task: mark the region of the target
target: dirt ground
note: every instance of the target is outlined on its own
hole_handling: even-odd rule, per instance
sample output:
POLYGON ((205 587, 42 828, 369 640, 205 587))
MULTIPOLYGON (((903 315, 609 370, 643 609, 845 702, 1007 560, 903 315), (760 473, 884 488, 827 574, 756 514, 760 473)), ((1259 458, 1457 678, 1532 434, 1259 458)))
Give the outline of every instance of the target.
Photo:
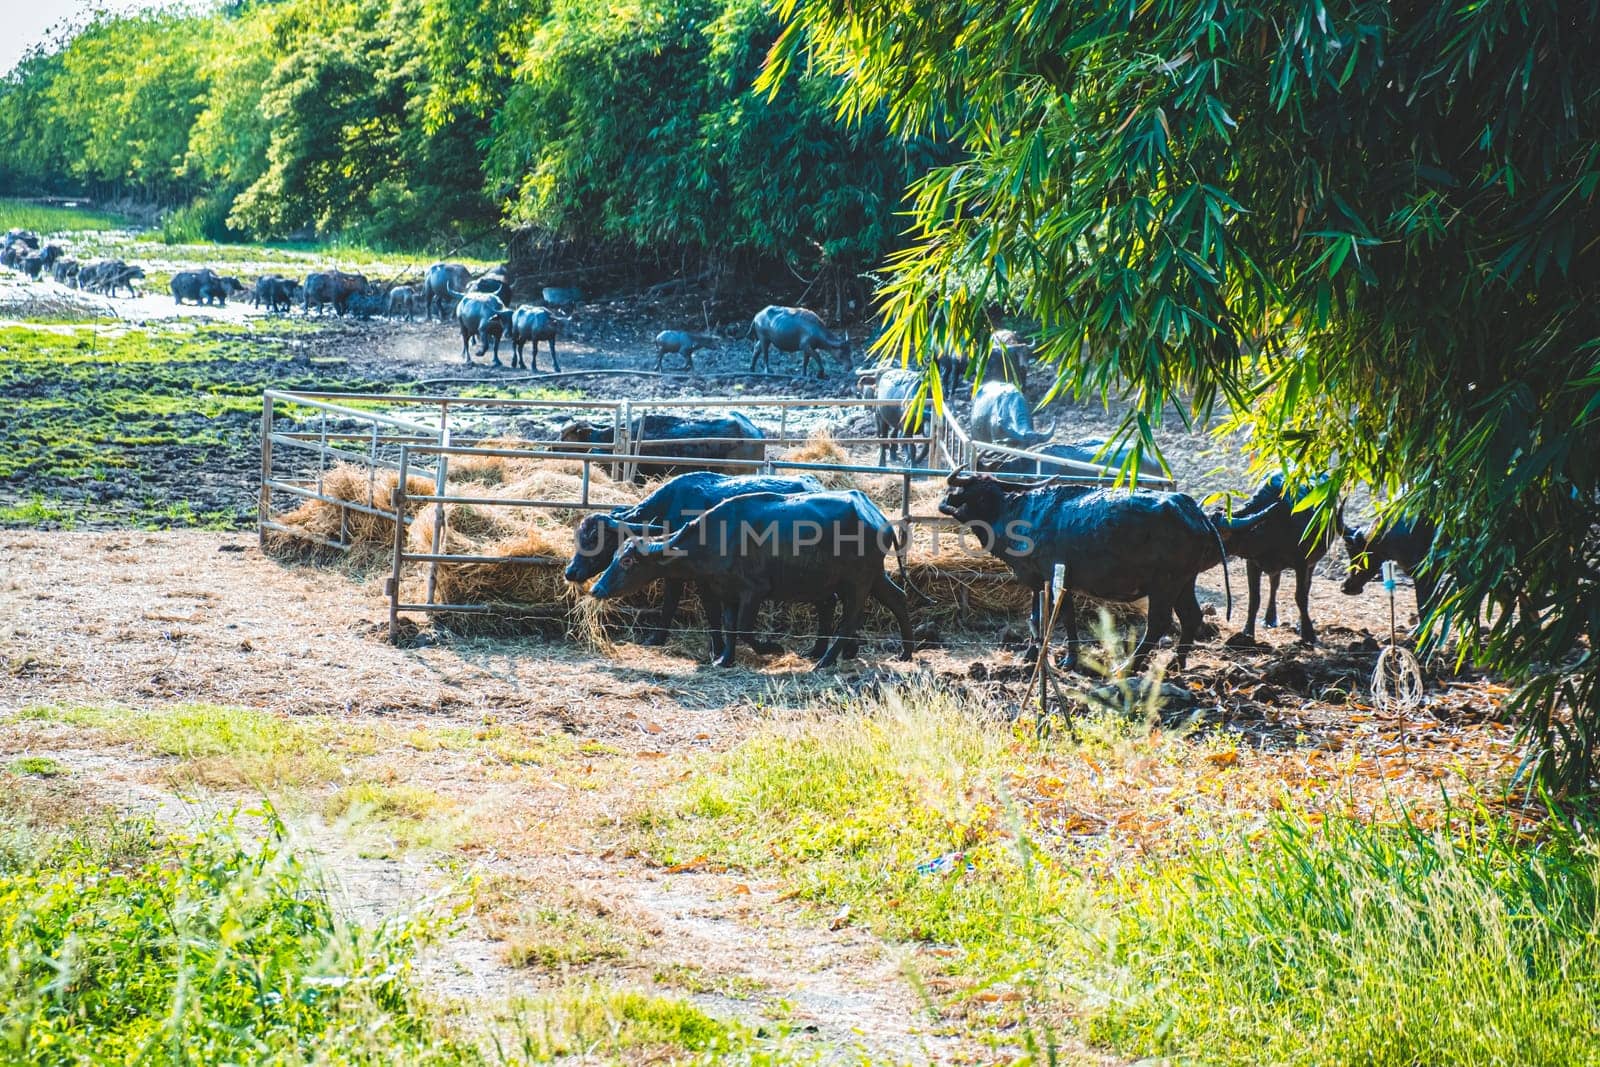
MULTIPOLYGON (((459 798, 486 816, 488 838, 469 858, 478 873, 559 883, 650 934, 648 943, 605 974, 639 984, 690 966, 710 976, 694 997, 713 1012, 755 1020, 776 1001, 829 1045, 911 1060, 968 1060, 981 1055, 972 1041, 930 1015, 902 974, 903 952, 852 926, 834 930, 783 898, 778 886, 707 871, 663 871, 618 848, 618 825, 637 798, 672 783, 702 753, 729 748, 782 706, 825 688, 865 686, 917 673, 1021 703, 1026 674, 1015 653, 996 649, 993 628, 976 628, 903 664, 874 651, 836 674, 814 674, 793 654, 765 661, 746 655, 727 672, 703 664, 699 648, 680 642, 659 650, 624 642, 607 655, 562 640, 449 637, 403 649, 384 640, 385 604, 377 578, 359 583, 337 568, 286 564, 262 555, 251 536, 197 531, 0 532, 6 576, 0 582, 0 713, 38 705, 159 707, 194 701, 332 716, 352 730, 404 731, 412 725, 511 723, 580 741, 587 754, 532 777, 488 778, 456 756, 390 747, 377 754, 404 781, 459 798), (761 989, 760 995, 718 993, 716 989, 761 989)), ((1371 636, 1387 612, 1379 594, 1347 599, 1322 580, 1313 604, 1326 645, 1305 653, 1287 628, 1263 632, 1263 646, 1244 650, 1208 641, 1175 680, 1192 695, 1184 712, 1266 751, 1382 755, 1393 751, 1394 726, 1352 711, 1377 647, 1371 636)), ((162 775, 162 761, 123 746, 94 746, 68 727, 24 720, 8 726, 0 754, 48 754, 90 778, 115 802, 182 824, 227 807, 228 796, 174 788, 162 775)), ((1435 698, 1411 717, 1409 745, 1490 769, 1514 757, 1509 731, 1494 721, 1495 688, 1482 680, 1438 680, 1435 698)), ((353 913, 382 917, 437 889, 446 876, 423 859, 370 857, 313 817, 298 823, 308 848, 321 854, 353 913)), ((471 924, 428 958, 426 978, 441 994, 490 999, 540 988, 550 976, 508 966, 492 937, 471 924)))

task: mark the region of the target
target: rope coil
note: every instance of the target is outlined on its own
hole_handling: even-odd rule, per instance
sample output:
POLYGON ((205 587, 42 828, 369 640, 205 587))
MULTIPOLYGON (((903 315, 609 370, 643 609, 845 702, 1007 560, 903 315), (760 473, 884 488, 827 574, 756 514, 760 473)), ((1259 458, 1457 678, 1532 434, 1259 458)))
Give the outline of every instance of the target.
POLYGON ((1424 684, 1419 663, 1412 652, 1398 644, 1397 635, 1395 597, 1396 592, 1395 563, 1387 561, 1382 564, 1383 587, 1388 595, 1390 614, 1390 640, 1388 645, 1378 656, 1371 681, 1371 689, 1374 705, 1384 711, 1407 711, 1417 707, 1423 702, 1424 684))

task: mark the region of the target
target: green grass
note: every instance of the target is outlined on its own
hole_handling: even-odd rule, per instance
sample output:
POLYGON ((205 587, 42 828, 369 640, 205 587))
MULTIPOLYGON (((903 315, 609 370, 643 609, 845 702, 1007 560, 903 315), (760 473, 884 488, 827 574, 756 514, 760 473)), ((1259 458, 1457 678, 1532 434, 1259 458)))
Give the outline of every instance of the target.
POLYGON ((318 879, 294 858, 275 831, 258 844, 241 843, 225 820, 190 840, 167 839, 149 821, 124 819, 114 832, 108 815, 43 803, 17 790, 0 789, 0 1004, 0 1060, 9 1064, 303 1062, 309 1050, 323 1049, 339 1063, 455 1063, 476 1059, 476 1050, 445 1029, 418 1000, 409 972, 418 928, 403 923, 368 930, 345 923, 332 908, 318 879))
POLYGON ((445 851, 474 843, 470 822, 457 802, 430 789, 406 783, 360 782, 340 789, 324 804, 324 815, 345 822, 355 831, 366 856, 391 857, 409 850, 445 851))
POLYGON ((18 504, 0 504, 0 526, 38 526, 49 524, 69 529, 75 524, 75 515, 72 510, 47 501, 41 493, 36 493, 25 502, 18 504))
POLYGON ((315 784, 337 778, 341 763, 332 750, 333 731, 324 723, 255 709, 189 703, 165 708, 142 709, 96 706, 36 707, 21 712, 23 718, 61 722, 98 731, 106 741, 133 744, 156 755, 176 758, 169 774, 178 783, 219 788, 277 788, 315 784))
POLYGON ((69 774, 69 768, 59 760, 46 756, 27 756, 14 759, 10 765, 10 770, 15 774, 41 778, 52 778, 69 774))
POLYGON ((1249 847, 1221 849, 1183 865, 1133 876, 1113 891, 1090 1034, 1127 1052, 1212 1063, 1287 1062, 1311 1064, 1525 1063, 1600 1064, 1600 859, 1593 846, 1562 830, 1535 845, 1493 820, 1470 820, 1440 831, 1334 821, 1319 829, 1285 818, 1249 847))
POLYGON ((914 687, 829 707, 764 729, 728 753, 709 758, 672 792, 646 800, 635 822, 637 847, 659 863, 713 862, 778 880, 785 894, 815 904, 815 922, 835 916, 920 948, 916 968, 958 977, 961 989, 943 1009, 965 1000, 990 1028, 983 1003, 1014 1003, 1004 1024, 1024 1023, 1018 1038, 1040 1046, 1069 1029, 1122 1057, 1218 1064, 1600 1063, 1600 859, 1592 826, 1515 832, 1508 822, 1481 814, 1428 831, 1412 824, 1279 815, 1260 790, 1228 778, 1238 757, 1219 743, 1149 735, 1143 717, 1082 719, 1078 738, 1044 740, 948 693, 914 687), (1095 810, 1109 780, 1133 794, 1116 802, 1136 826, 1160 824, 1154 850, 1129 849, 1115 821, 1086 836, 1075 810, 1095 810), (1161 768, 1190 766, 1196 788, 1176 794, 1161 768), (962 857, 941 873, 917 873, 918 862, 955 852, 962 857), (1219 802, 1226 794, 1248 802, 1240 808, 1219 802))
POLYGON ((82 208, 70 208, 34 204, 12 198, 0 198, 0 232, 15 228, 31 230, 43 235, 79 231, 99 231, 125 229, 130 225, 129 220, 110 213, 82 208))
POLYGON ((646 810, 638 822, 642 848, 664 865, 702 858, 736 868, 778 874, 788 882, 792 894, 828 908, 850 907, 852 919, 892 938, 961 945, 961 967, 971 973, 1002 975, 1025 970, 1059 947, 1063 920, 1080 910, 1082 893, 1077 880, 1029 848, 1021 815, 1006 801, 1005 776, 1023 766, 1031 743, 995 727, 948 693, 919 689, 887 692, 879 700, 825 711, 825 716, 764 730, 646 810), (952 853, 963 854, 947 873, 919 873, 918 865, 952 853))

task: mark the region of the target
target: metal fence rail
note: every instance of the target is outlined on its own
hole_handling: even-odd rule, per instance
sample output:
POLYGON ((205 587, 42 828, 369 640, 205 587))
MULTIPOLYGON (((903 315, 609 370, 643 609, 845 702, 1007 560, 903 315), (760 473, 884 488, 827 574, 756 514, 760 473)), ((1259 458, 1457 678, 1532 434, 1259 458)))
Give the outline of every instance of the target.
MULTIPOLYGON (((766 447, 801 445, 811 438, 789 433, 790 412, 798 408, 874 409, 904 402, 871 398, 687 398, 668 400, 547 400, 270 390, 263 394, 261 474, 258 522, 263 544, 270 530, 336 550, 352 548, 347 529, 351 513, 386 519, 394 525, 387 594, 390 638, 397 638, 402 613, 492 613, 504 605, 440 603, 435 596, 440 565, 558 566, 566 561, 542 556, 506 557, 446 551, 450 505, 595 511, 612 506, 591 501, 594 464, 617 480, 633 480, 640 470, 676 465, 734 472, 839 472, 862 476, 893 476, 900 484, 899 523, 907 532, 915 524, 949 524, 947 517, 912 513, 913 480, 945 476, 955 469, 974 467, 980 452, 1016 457, 1072 472, 1063 480, 1111 483, 1118 476, 1112 468, 1004 446, 975 443, 945 408, 923 432, 905 437, 864 436, 835 438, 841 448, 893 445, 929 446, 938 465, 919 467, 781 459, 766 454, 766 447), (470 457, 563 461, 582 465, 576 499, 522 499, 449 491, 451 460, 470 457), (480 412, 502 417, 588 410, 611 422, 612 441, 593 445, 540 439, 510 445, 480 443, 503 435, 487 432, 455 439, 465 416, 480 412), (764 439, 708 437, 672 441, 643 439, 632 430, 651 409, 738 409, 746 415, 776 417, 778 433, 764 439), (297 503, 317 500, 341 510, 339 535, 329 539, 283 522, 274 509, 274 495, 297 503), (761 444, 763 459, 713 459, 644 450, 653 446, 735 444, 761 444), (332 461, 363 469, 368 483, 365 501, 333 496, 324 483, 332 461), (413 506, 433 511, 426 552, 410 548, 413 506), (407 572, 424 566, 423 597, 408 602, 402 595, 407 572), (278 428, 279 407, 305 416, 290 428, 278 428), (380 471, 397 481, 386 502, 377 493, 380 471), (432 492, 411 493, 410 479, 419 473, 432 481, 432 492)), ((1141 476, 1141 481, 1171 484, 1169 479, 1141 476)))

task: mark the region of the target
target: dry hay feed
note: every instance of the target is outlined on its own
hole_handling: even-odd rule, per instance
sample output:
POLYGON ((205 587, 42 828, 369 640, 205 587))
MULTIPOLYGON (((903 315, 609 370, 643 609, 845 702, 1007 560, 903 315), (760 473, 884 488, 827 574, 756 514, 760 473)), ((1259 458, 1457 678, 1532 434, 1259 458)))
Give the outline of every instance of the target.
MULTIPOLYGON (((308 500, 277 519, 279 523, 327 541, 339 541, 349 546, 352 554, 364 557, 393 550, 394 520, 321 500, 308 500)), ((323 494, 337 500, 364 505, 382 511, 394 512, 398 472, 379 471, 374 478, 366 468, 346 464, 333 467, 323 475, 323 494)), ((338 551, 316 541, 275 529, 265 531, 264 546, 268 552, 281 556, 321 558, 338 551)), ((408 496, 432 494, 434 483, 420 476, 411 476, 407 483, 408 496)), ((426 505, 407 502, 407 516, 414 519, 426 505)))
MULTIPOLYGON (((574 551, 573 532, 583 508, 514 506, 511 501, 576 501, 583 495, 581 462, 470 455, 449 461, 446 481, 452 493, 507 501, 503 504, 409 504, 406 544, 410 552, 548 560, 536 563, 414 563, 402 575, 405 600, 423 602, 431 572, 434 603, 494 606, 495 613, 441 613, 440 622, 460 631, 503 633, 533 631, 572 636, 600 649, 609 648, 608 633, 654 609, 660 594, 656 588, 617 604, 600 604, 563 579, 564 566, 574 551)), ((970 536, 959 542, 953 529, 916 525, 906 574, 915 622, 970 622, 984 618, 1025 619, 1030 597, 1002 564, 977 548, 970 536)), ((327 540, 343 539, 363 554, 362 563, 388 557, 394 535, 392 519, 309 500, 278 521, 327 540)), ((369 471, 355 465, 328 470, 322 484, 328 497, 392 510, 397 474, 382 471, 369 485, 369 471)), ((892 519, 901 515, 904 479, 891 475, 861 479, 844 472, 822 472, 829 487, 858 487, 869 493, 892 519)), ((589 501, 600 507, 637 502, 659 485, 658 481, 640 487, 611 481, 596 470, 589 484, 589 501)), ((297 557, 325 558, 333 553, 311 541, 268 530, 268 549, 297 557)), ((912 514, 933 515, 945 484, 928 478, 912 483, 912 514)), ((821 434, 800 450, 810 462, 843 461, 840 445, 821 434)), ((676 627, 690 631, 704 630, 698 598, 687 594, 680 605, 676 627)), ((776 613, 769 625, 805 635, 816 629, 808 607, 791 621, 776 613)), ((415 475, 408 482, 409 495, 432 495, 433 478, 415 475)), ((886 612, 874 608, 872 630, 890 634, 894 628, 886 612)), ((515 439, 484 442, 485 447, 517 447, 515 439)), ((892 578, 902 581, 895 558, 885 561, 892 578)), ((681 635, 698 643, 700 633, 681 635)))
MULTIPOLYGON (((826 429, 812 433, 807 442, 788 451, 781 458, 787 461, 794 462, 843 465, 850 463, 850 457, 826 429)), ((816 478, 826 489, 833 490, 856 489, 861 487, 856 475, 843 471, 784 471, 783 473, 796 475, 807 474, 816 478)))

